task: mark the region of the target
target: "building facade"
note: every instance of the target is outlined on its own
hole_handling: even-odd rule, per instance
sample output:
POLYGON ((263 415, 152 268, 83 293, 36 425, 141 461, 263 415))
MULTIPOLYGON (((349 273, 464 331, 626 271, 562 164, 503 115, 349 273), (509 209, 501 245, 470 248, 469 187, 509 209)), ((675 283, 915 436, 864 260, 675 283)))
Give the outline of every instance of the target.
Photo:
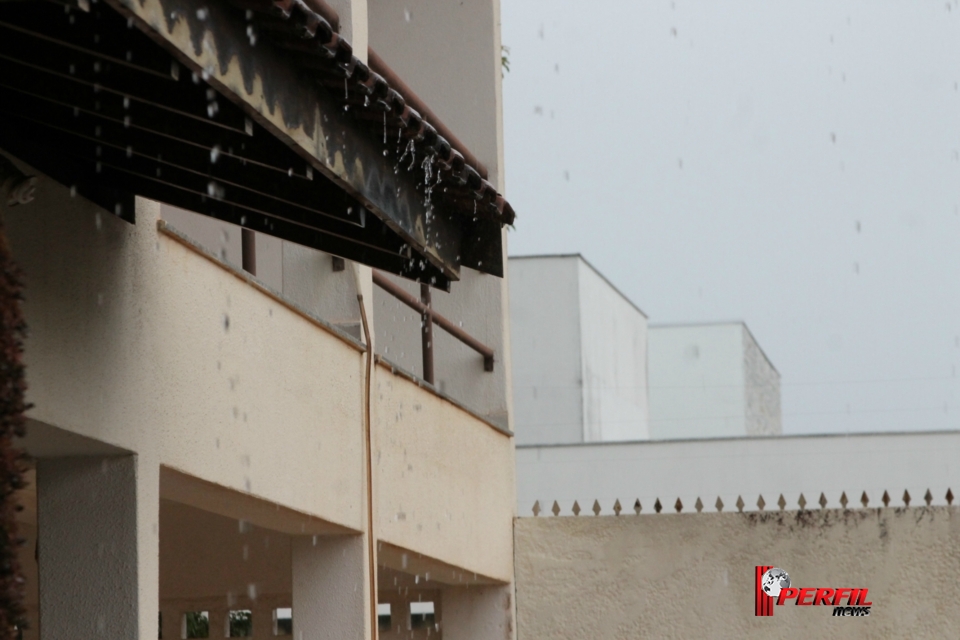
POLYGON ((647 355, 647 316, 579 255, 510 257, 510 315, 513 346, 515 424, 518 444, 550 444, 639 440, 648 438, 647 355))
POLYGON ((498 639, 514 637, 512 524, 515 498, 504 226, 513 213, 503 196, 498 2, 442 5, 358 0, 182 3, 111 1, 73 4, 3 3, 0 41, 5 76, 0 152, 38 182, 34 203, 2 210, 11 250, 24 272, 29 423, 23 447, 34 462, 20 517, 29 619, 24 639, 229 637, 498 639))
POLYGON ((649 328, 648 337, 650 389, 650 429, 652 438, 661 439, 779 435, 782 431, 780 399, 780 375, 743 322, 684 325, 656 325, 649 328))

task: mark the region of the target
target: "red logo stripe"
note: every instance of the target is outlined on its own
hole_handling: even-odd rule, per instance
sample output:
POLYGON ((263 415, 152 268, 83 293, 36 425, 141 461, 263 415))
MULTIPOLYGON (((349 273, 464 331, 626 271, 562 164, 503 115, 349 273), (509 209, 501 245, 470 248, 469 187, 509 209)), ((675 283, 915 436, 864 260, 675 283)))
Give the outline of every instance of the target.
POLYGON ((773 616, 773 598, 764 593, 762 587, 762 579, 765 572, 774 567, 770 566, 755 566, 755 616, 773 616))

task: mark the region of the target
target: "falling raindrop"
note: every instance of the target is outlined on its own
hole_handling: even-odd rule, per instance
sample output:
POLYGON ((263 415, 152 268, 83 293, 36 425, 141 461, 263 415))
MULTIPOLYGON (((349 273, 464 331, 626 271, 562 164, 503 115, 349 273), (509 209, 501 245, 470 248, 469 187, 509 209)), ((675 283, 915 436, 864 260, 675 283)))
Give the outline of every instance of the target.
POLYGON ((216 163, 221 153, 221 149, 219 145, 215 145, 210 151, 210 163, 216 163))
POLYGON ((209 14, 209 12, 207 8, 204 7, 197 9, 196 14, 197 18, 202 21, 206 20, 209 14))
POLYGON ((209 181, 207 187, 207 194, 211 197, 219 200, 223 198, 224 194, 224 190, 222 186, 213 181, 209 181))

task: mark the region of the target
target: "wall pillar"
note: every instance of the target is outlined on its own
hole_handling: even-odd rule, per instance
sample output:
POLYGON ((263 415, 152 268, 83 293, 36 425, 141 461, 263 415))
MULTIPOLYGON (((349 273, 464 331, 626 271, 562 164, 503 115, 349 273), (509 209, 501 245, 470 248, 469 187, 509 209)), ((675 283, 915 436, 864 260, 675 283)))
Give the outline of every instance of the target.
POLYGON ((442 618, 441 627, 444 640, 512 640, 516 638, 515 626, 513 589, 512 585, 500 586, 462 587, 444 589, 441 596, 442 606, 442 618))
POLYGON ((131 455, 118 457, 90 456, 39 460, 37 466, 39 582, 40 587, 39 624, 42 640, 73 640, 80 638, 155 639, 158 633, 158 568, 159 469, 131 455))
POLYGON ((340 32, 342 36, 349 40, 353 48, 353 55, 365 63, 367 62, 368 39, 368 13, 367 0, 329 0, 328 4, 337 12, 340 18, 341 27, 340 32))
POLYGON ((365 536, 360 535, 350 536, 309 536, 293 538, 292 545, 293 596, 292 600, 294 637, 298 640, 318 640, 330 638, 358 639, 371 637, 370 612, 370 590, 367 577, 365 536))

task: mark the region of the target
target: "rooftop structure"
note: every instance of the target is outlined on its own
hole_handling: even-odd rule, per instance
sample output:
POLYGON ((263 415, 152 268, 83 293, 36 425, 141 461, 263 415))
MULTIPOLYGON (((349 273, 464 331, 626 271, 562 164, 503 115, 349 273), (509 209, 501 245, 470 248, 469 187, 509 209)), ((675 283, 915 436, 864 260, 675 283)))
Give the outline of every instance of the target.
POLYGON ((650 435, 655 439, 700 438, 768 435, 779 435, 782 431, 780 399, 780 376, 743 321, 699 324, 651 326, 648 333, 650 417, 650 435))
POLYGON ((518 444, 561 444, 648 439, 647 356, 647 316, 579 255, 510 257, 510 313, 514 370, 513 397, 518 444))

